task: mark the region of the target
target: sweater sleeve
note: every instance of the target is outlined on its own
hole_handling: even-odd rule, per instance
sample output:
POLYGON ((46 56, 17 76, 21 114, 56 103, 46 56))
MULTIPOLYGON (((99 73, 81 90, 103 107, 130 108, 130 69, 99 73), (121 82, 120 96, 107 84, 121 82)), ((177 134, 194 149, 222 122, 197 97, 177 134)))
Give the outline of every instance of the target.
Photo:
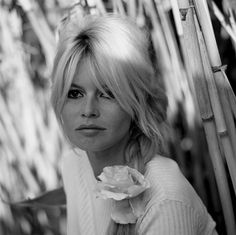
POLYGON ((182 203, 182 202, 171 200, 166 200, 159 204, 152 205, 145 214, 142 219, 138 231, 138 235, 156 235, 154 234, 163 235, 218 235, 214 228, 215 225, 213 221, 210 223, 204 222, 206 225, 200 223, 198 215, 195 213, 194 209, 189 206, 182 203))

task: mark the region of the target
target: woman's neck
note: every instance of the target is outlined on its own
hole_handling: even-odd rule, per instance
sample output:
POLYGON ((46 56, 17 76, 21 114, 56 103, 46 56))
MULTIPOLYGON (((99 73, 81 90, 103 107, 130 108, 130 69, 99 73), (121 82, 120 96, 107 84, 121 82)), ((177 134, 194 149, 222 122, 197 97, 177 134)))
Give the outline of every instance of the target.
POLYGON ((107 166, 120 165, 124 165, 125 163, 125 148, 127 144, 128 138, 129 137, 126 137, 123 139, 118 143, 110 148, 106 149, 102 151, 97 151, 93 152, 91 151, 87 151, 87 154, 91 165, 94 172, 95 177, 96 177, 102 172, 103 168, 107 166))

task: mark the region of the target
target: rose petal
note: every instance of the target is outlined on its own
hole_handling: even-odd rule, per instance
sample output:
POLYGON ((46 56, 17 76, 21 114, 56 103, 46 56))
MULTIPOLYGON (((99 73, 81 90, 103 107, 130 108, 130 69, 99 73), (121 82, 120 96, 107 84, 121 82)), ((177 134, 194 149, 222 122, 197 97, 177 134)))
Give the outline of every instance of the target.
POLYGON ((127 189, 127 193, 129 196, 129 198, 134 197, 135 197, 140 194, 147 189, 146 188, 146 187, 139 186, 135 185, 132 186, 127 189))
POLYGON ((104 168, 102 173, 97 177, 102 180, 102 182, 98 182, 97 186, 98 196, 105 199, 110 198, 114 199, 115 200, 122 200, 125 198, 130 198, 135 197, 140 194, 146 189, 150 187, 149 182, 145 179, 143 175, 135 169, 131 168, 127 166, 115 166, 111 167, 106 167, 104 168))
POLYGON ((100 190, 102 191, 98 191, 96 194, 97 197, 104 199, 113 199, 118 201, 122 200, 129 197, 127 196, 129 195, 122 193, 117 193, 117 192, 115 193, 110 191, 104 190, 100 190))
POLYGON ((126 166, 115 166, 111 167, 105 167, 103 170, 103 171, 98 177, 102 182, 111 184, 112 185, 119 187, 128 187, 134 184, 133 180, 131 176, 128 171, 128 167, 126 166))
POLYGON ((130 197, 135 197, 143 192, 148 188, 150 187, 150 186, 149 182, 145 181, 143 185, 134 185, 128 188, 126 192, 129 196, 130 197))
POLYGON ((133 181, 136 183, 137 181, 139 184, 143 184, 145 180, 144 176, 139 172, 135 169, 131 168, 128 168, 129 172, 132 176, 133 177, 133 181))
POLYGON ((134 215, 129 203, 128 200, 123 200, 121 201, 116 201, 114 202, 112 211, 111 216, 112 220, 116 222, 117 223, 122 224, 135 223, 137 219, 138 218, 134 215))
POLYGON ((115 193, 123 193, 127 194, 127 189, 125 188, 116 187, 112 185, 106 184, 108 183, 98 182, 97 185, 97 191, 106 190, 104 191, 109 191, 115 193))
POLYGON ((140 197, 137 197, 129 199, 129 203, 131 207, 133 214, 138 218, 143 215, 145 211, 145 207, 142 202, 142 199, 140 197))
POLYGON ((109 190, 113 188, 114 188, 116 187, 107 183, 105 183, 98 181, 97 183, 97 187, 98 191, 100 189, 105 189, 109 190))

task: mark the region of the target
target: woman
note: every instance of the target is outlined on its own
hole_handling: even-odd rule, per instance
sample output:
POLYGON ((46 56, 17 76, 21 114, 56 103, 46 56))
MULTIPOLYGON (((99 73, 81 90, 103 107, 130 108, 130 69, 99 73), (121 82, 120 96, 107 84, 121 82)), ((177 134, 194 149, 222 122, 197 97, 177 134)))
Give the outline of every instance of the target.
POLYGON ((60 35, 56 57, 54 62, 52 96, 52 103, 59 122, 73 149, 63 159, 63 178, 67 201, 68 235, 79 234, 161 234, 166 235, 217 234, 215 230, 215 224, 197 194, 181 173, 176 163, 172 160, 161 156, 164 152, 164 145, 161 133, 166 117, 167 99, 160 81, 160 75, 154 70, 149 57, 149 40, 145 33, 129 20, 113 15, 105 16, 87 16, 83 18, 72 17, 65 25, 60 35))

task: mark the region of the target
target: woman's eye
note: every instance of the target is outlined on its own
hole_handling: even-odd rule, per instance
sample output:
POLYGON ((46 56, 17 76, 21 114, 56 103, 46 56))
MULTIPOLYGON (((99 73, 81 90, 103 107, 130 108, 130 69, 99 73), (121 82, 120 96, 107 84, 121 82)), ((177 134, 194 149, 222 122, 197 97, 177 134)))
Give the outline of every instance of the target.
POLYGON ((99 96, 103 98, 110 99, 114 99, 114 94, 113 96, 112 92, 108 91, 105 92, 107 93, 100 92, 100 95, 99 96))
POLYGON ((100 96, 100 97, 108 99, 110 99, 112 98, 105 93, 101 93, 100 96))
POLYGON ((75 99, 83 96, 83 94, 77 89, 73 89, 69 90, 67 97, 71 99, 75 99))

